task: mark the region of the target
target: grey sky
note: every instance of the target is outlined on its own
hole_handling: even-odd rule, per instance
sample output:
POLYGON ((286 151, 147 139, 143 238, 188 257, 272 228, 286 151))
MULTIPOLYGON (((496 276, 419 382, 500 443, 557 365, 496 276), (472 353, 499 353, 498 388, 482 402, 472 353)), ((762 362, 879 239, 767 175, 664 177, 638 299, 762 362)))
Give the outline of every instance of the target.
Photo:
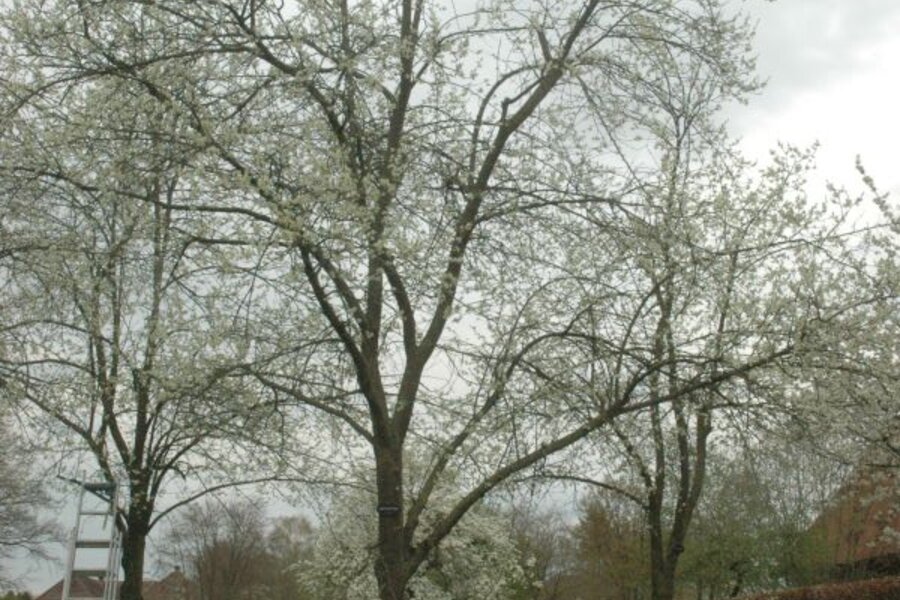
POLYGON ((761 102, 768 104, 782 101, 791 90, 815 88, 837 81, 857 69, 864 68, 871 58, 866 56, 865 48, 876 42, 897 34, 897 19, 900 15, 900 4, 894 0, 783 0, 774 3, 761 0, 750 0, 743 3, 759 21, 756 41, 761 75, 769 77, 770 85, 761 102))
POLYGON ((896 107, 900 91, 900 2, 893 0, 733 0, 732 5, 744 7, 758 22, 756 44, 759 76, 768 82, 765 89, 746 106, 735 107, 728 111, 733 133, 744 138, 743 148, 751 155, 761 159, 779 140, 804 146, 818 140, 822 145, 819 154, 819 181, 827 179, 858 190, 858 178, 853 169, 855 155, 861 155, 868 170, 882 189, 900 193, 900 171, 896 164, 895 142, 900 134, 900 120, 896 107))

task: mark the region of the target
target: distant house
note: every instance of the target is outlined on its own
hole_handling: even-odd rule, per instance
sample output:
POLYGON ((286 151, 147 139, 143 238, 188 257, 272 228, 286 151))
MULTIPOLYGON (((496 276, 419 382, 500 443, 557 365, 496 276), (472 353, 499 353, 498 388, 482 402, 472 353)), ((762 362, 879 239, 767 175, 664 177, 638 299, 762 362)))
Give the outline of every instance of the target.
MULTIPOLYGON (((160 580, 143 580, 143 594, 144 600, 192 600, 191 584, 180 570, 176 570, 160 580)), ((90 599, 98 599, 103 597, 104 583, 102 579, 90 577, 79 577, 72 580, 70 592, 71 600, 90 599)), ((63 581, 62 579, 34 600, 61 600, 63 585, 63 581)))
POLYGON ((832 579, 852 579, 877 576, 900 575, 900 480, 895 469, 861 469, 851 481, 840 489, 832 505, 817 518, 810 530, 832 579))

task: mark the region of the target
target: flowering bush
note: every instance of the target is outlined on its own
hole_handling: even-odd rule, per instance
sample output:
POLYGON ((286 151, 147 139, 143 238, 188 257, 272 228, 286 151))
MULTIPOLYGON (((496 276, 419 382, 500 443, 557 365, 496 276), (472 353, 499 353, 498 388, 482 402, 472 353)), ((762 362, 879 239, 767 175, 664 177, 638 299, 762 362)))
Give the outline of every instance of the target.
MULTIPOLYGON (((521 564, 521 557, 511 528, 502 514, 482 504, 469 511, 454 530, 431 554, 410 581, 409 588, 416 600, 508 600, 530 585, 521 564)), ((311 558, 298 565, 298 575, 303 587, 325 600, 370 600, 379 596, 374 570, 377 551, 377 518, 375 493, 362 488, 335 499, 320 528, 311 558)), ((433 493, 434 502, 431 509, 422 514, 417 539, 428 535, 433 523, 459 499, 461 492, 452 482, 446 482, 433 493)), ((406 489, 416 489, 411 484, 406 489)))

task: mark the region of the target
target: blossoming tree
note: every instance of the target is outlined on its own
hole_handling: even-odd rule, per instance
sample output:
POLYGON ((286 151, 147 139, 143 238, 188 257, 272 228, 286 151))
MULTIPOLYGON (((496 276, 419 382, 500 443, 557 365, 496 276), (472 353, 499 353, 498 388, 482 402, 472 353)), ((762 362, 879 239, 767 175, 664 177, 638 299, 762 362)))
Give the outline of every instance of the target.
MULTIPOLYGON (((237 304, 246 327, 238 345, 240 380, 262 398, 295 403, 300 424, 325 415, 331 439, 352 462, 368 465, 375 486, 369 524, 378 532, 373 572, 381 600, 407 599, 410 584, 490 491, 627 414, 676 401, 789 359, 797 352, 806 312, 785 311, 771 328, 717 346, 699 345, 689 361, 706 366, 657 386, 676 361, 664 351, 655 357, 632 332, 660 296, 641 289, 630 261, 629 232, 642 232, 631 203, 644 204, 641 153, 649 149, 638 137, 665 103, 648 93, 688 69, 720 99, 739 97, 754 87, 746 21, 728 14, 719 0, 584 0, 566 5, 498 0, 459 9, 423 0, 273 2, 264 0, 145 1, 139 0, 29 1, 18 2, 3 14, 3 110, 8 122, 66 113, 69 101, 100 85, 129 90, 85 111, 83 145, 89 149, 109 135, 135 114, 158 115, 141 126, 166 142, 120 161, 125 165, 160 156, 160 147, 175 148, 187 159, 163 167, 167 182, 178 172, 176 194, 125 194, 127 210, 179 217, 192 238, 241 252, 206 259, 247 277, 254 292, 237 304), (414 438, 427 468, 411 490, 406 478, 405 451, 414 438), (448 503, 439 491, 452 472, 464 490, 448 503)), ((95 184, 108 195, 133 189, 130 177, 111 177, 95 184)), ((138 598, 137 588, 126 579, 123 599, 138 598)), ((73 404, 89 408, 91 396, 73 395, 73 404)), ((209 335, 215 339, 222 320, 211 318, 209 335)))

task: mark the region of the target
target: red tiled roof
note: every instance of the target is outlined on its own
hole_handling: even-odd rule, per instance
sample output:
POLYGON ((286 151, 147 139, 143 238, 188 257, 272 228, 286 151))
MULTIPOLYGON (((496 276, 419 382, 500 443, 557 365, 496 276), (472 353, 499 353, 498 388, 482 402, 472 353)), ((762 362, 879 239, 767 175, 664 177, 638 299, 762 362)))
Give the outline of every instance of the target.
POLYGON ((896 537, 885 534, 889 530, 900 531, 900 488, 896 473, 889 471, 860 471, 853 480, 840 491, 835 504, 818 516, 810 531, 819 537, 833 564, 847 564, 893 554, 900 552, 900 545, 896 537))
MULTIPOLYGON (((143 592, 144 600, 180 600, 186 596, 189 583, 185 576, 179 571, 174 571, 161 580, 154 580, 144 579, 143 584, 143 592)), ((72 580, 70 595, 73 600, 79 598, 102 598, 104 587, 104 580, 90 577, 78 577, 72 580)), ((61 600, 62 595, 63 581, 60 580, 34 600, 61 600)))
POLYGON ((190 583, 181 571, 177 570, 171 573, 161 580, 157 581, 150 580, 144 582, 143 590, 144 600, 183 600, 188 597, 190 583))
MULTIPOLYGON (((104 583, 101 579, 86 577, 73 578, 70 589, 70 598, 102 598, 104 587, 104 583)), ((62 579, 34 600, 58 600, 62 599, 63 583, 62 579)))
POLYGON ((885 578, 826 584, 808 587, 756 594, 749 596, 740 596, 744 600, 896 600, 900 595, 900 577, 885 578))

